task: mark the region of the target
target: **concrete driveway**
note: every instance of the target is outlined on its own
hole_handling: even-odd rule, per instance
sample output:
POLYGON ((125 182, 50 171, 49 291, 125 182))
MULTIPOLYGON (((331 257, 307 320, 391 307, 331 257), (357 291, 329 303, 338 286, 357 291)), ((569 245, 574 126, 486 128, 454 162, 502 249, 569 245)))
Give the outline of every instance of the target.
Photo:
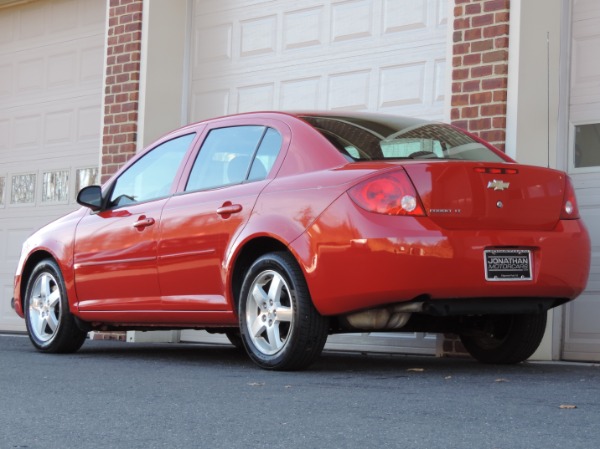
POLYGON ((37 353, 26 336, 0 335, 0 448, 62 449, 109 448, 227 448, 457 448, 498 449, 527 448, 596 449, 600 440, 600 365, 549 363, 527 363, 516 366, 487 366, 465 359, 325 353, 310 371, 286 373, 261 371, 233 347, 183 344, 134 344, 106 341, 87 341, 78 353, 70 355, 48 355, 37 353))

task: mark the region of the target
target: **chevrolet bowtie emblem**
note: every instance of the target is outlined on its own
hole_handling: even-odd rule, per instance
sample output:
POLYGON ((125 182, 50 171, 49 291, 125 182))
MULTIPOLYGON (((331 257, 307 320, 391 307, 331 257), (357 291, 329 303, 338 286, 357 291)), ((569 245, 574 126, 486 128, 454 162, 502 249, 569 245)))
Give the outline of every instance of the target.
POLYGON ((506 189, 509 187, 510 183, 499 180, 492 180, 494 181, 489 181, 487 187, 488 189, 492 189, 495 191, 499 190, 501 191, 506 189))

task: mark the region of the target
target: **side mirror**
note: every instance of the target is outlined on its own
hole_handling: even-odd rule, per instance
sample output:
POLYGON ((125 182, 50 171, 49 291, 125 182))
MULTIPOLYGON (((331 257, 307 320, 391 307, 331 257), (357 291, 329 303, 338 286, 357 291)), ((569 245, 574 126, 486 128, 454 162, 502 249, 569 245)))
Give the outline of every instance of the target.
POLYGON ((80 190, 77 196, 77 202, 81 205, 89 208, 93 211, 97 211, 101 209, 103 201, 101 187, 96 185, 88 186, 80 190))

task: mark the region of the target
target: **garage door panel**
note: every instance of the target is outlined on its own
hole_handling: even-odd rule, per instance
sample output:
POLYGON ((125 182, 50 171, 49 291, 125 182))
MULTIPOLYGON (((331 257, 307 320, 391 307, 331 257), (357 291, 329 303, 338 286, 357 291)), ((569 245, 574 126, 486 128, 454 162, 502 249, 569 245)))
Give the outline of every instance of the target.
POLYGON ((98 144, 100 136, 101 127, 100 123, 101 109, 96 96, 89 96, 62 100, 39 105, 34 112, 32 107, 26 105, 6 110, 0 111, 0 148, 15 149, 20 151, 0 151, 0 164, 21 164, 35 158, 62 159, 66 156, 84 156, 89 159, 93 155, 97 163, 98 156, 98 144))
MULTIPOLYGON (((600 166, 592 164, 576 164, 575 135, 579 125, 596 124, 600 123, 600 66, 597 56, 597 50, 600 44, 600 4, 595 0, 580 0, 573 2, 572 19, 571 66, 569 115, 571 132, 571 138, 569 156, 570 175, 575 187, 581 215, 589 231, 592 244, 591 264, 588 284, 586 289, 580 297, 567 305, 564 320, 563 358, 570 360, 593 361, 600 361, 600 323, 597 318, 600 313, 600 166)), ((598 139, 584 140, 580 143, 585 147, 577 149, 593 152, 600 151, 598 139)))
POLYGON ((98 183, 98 175, 101 122, 101 110, 106 2, 102 0, 46 0, 0 9, 0 143, 0 196, 0 245, 4 245, 5 256, 0 261, 0 330, 24 330, 24 324, 10 309, 12 282, 23 240, 35 229, 76 208, 75 192, 88 183, 98 183))

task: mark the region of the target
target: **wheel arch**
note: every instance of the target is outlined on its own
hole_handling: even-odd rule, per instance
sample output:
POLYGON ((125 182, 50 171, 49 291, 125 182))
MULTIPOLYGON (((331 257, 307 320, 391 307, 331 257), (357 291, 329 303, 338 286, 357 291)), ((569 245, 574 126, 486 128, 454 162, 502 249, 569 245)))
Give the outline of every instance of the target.
POLYGON ((297 260, 296 256, 289 250, 288 246, 283 243, 279 240, 270 236, 258 236, 247 241, 239 248, 233 264, 230 277, 231 292, 231 303, 237 315, 239 296, 244 279, 244 275, 254 261, 265 254, 277 251, 284 251, 290 253, 297 260))
POLYGON ((40 262, 45 259, 51 259, 58 264, 56 259, 49 251, 43 250, 38 250, 29 255, 23 266, 21 275, 21 279, 19 289, 20 307, 20 311, 24 313, 24 302, 28 281, 29 283, 29 278, 34 269, 38 264, 40 262))
POLYGON ((31 275, 36 266, 43 260, 48 259, 52 260, 59 268, 64 282, 68 297, 69 306, 72 313, 74 312, 73 301, 75 298, 74 286, 72 281, 72 277, 68 273, 58 257, 49 250, 45 248, 41 248, 28 255, 21 270, 20 281, 18 288, 19 299, 18 303, 21 313, 24 313, 24 308, 25 296, 28 282, 31 275))

